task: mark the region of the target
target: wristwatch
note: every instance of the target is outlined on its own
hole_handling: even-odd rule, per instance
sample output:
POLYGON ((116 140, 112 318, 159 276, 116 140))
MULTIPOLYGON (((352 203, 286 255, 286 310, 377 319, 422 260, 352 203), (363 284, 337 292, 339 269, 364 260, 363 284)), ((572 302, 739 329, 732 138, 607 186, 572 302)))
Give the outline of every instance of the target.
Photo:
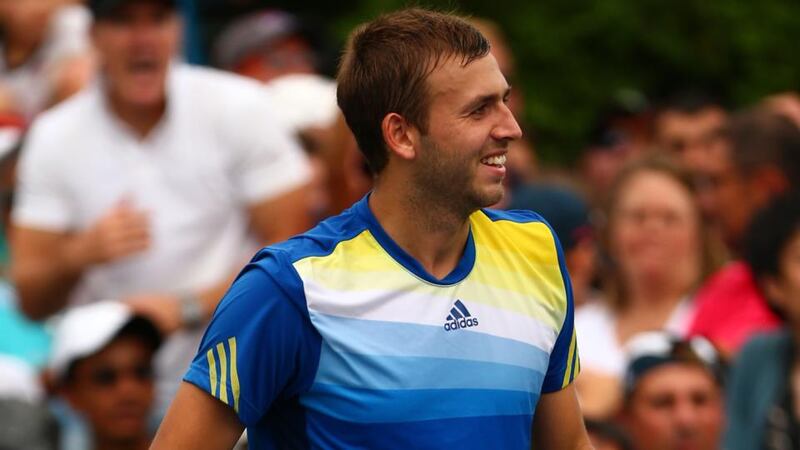
POLYGON ((195 294, 191 293, 184 293, 179 296, 181 318, 182 326, 187 329, 195 329, 200 327, 204 322, 203 308, 201 299, 195 294))

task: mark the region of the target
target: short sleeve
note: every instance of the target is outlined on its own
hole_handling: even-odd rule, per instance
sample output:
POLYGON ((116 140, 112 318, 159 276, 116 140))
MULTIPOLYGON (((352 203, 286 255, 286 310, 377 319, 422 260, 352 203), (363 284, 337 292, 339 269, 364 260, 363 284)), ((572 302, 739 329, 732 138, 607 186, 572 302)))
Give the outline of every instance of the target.
POLYGON ((236 107, 242 117, 240 121, 230 122, 236 137, 232 140, 235 144, 235 160, 233 176, 239 192, 241 201, 251 204, 270 199, 309 183, 311 178, 311 169, 307 157, 298 142, 285 125, 279 121, 265 89, 260 85, 246 101, 250 107, 236 107))
POLYGON ((543 393, 555 392, 564 388, 574 381, 580 370, 580 363, 578 354, 577 341, 574 324, 574 302, 570 279, 565 266, 563 253, 557 239, 554 235, 558 256, 560 269, 564 284, 565 292, 566 314, 551 354, 547 371, 544 380, 542 389, 543 393))
POLYGON ((200 347, 184 379, 231 407, 245 426, 252 426, 266 414, 274 403, 294 397, 309 387, 315 373, 319 358, 320 337, 309 322, 301 282, 297 274, 280 253, 264 250, 242 272, 221 301, 201 342, 200 347))
POLYGON ((59 232, 69 230, 74 224, 68 193, 62 177, 63 169, 59 170, 61 163, 58 156, 70 154, 63 148, 55 148, 55 144, 48 136, 48 130, 35 123, 28 135, 18 163, 17 176, 12 214, 12 220, 15 225, 59 232))

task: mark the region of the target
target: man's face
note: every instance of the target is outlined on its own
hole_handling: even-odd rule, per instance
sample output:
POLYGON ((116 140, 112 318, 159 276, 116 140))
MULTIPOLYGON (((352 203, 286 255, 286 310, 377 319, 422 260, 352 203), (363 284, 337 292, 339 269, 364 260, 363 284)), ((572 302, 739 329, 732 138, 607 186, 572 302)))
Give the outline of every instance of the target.
POLYGON ((138 442, 147 437, 147 421, 154 399, 154 387, 152 375, 152 351, 140 338, 128 336, 117 338, 101 351, 78 362, 74 369, 74 375, 64 388, 64 395, 73 407, 84 415, 88 421, 95 435, 112 442, 138 442))
POLYGON ((521 131, 507 105, 510 89, 493 56, 489 55, 462 66, 459 58, 448 58, 427 79, 428 92, 431 97, 427 133, 422 135, 415 164, 415 184, 434 196, 447 198, 458 208, 466 212, 494 204, 502 199, 503 191, 502 181, 506 173, 505 161, 509 143, 521 137, 521 131))
POLYGON ((698 182, 697 193, 698 200, 705 216, 717 226, 729 246, 736 248, 750 221, 752 215, 755 210, 762 206, 758 199, 760 192, 758 188, 750 183, 748 179, 738 171, 730 156, 729 144, 721 139, 716 139, 713 144, 709 147, 705 163, 696 173, 698 182))
POLYGON ((96 21, 93 28, 93 39, 101 60, 111 93, 118 100, 131 106, 146 107, 161 104, 165 98, 165 82, 169 61, 177 51, 180 31, 179 20, 175 11, 159 1, 129 1, 122 6, 110 17, 105 17, 96 21))
POLYGON ((725 111, 717 107, 708 107, 693 113, 685 113, 677 111, 666 111, 659 116, 656 122, 656 136, 659 147, 677 156, 689 171, 694 171, 703 166, 709 148, 717 134, 724 124, 726 119, 725 111))
POLYGON ((643 450, 715 450, 719 449, 724 417, 721 390, 711 375, 702 367, 681 363, 672 363, 652 369, 640 379, 626 410, 626 423, 636 448, 643 450))

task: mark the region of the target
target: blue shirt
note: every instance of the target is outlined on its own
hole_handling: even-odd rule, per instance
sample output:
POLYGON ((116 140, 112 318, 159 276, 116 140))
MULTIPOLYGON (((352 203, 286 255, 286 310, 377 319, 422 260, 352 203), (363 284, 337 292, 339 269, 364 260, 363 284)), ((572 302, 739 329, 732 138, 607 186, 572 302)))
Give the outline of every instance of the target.
POLYGON ((365 198, 340 215, 325 221, 307 233, 261 251, 242 272, 219 305, 185 379, 231 407, 248 430, 251 448, 387 449, 391 448, 530 449, 532 418, 541 393, 557 391, 571 383, 579 369, 573 322, 572 294, 559 246, 549 226, 533 213, 481 210, 470 216, 470 233, 462 258, 454 271, 441 280, 434 277, 387 236, 373 215, 365 198))

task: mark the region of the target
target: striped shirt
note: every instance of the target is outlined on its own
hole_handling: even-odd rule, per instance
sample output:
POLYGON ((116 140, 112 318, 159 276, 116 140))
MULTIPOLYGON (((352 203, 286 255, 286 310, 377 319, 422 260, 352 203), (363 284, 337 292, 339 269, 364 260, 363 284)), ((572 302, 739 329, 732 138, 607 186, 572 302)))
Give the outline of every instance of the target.
POLYGON ((574 329, 572 296, 561 250, 549 226, 536 213, 479 210, 470 217, 470 234, 458 266, 442 280, 432 276, 384 232, 364 198, 339 216, 326 220, 309 232, 259 252, 239 276, 218 307, 185 379, 233 408, 247 429, 251 448, 387 449, 391 448, 530 449, 533 414, 541 394, 562 389, 576 377, 579 367, 574 329))

